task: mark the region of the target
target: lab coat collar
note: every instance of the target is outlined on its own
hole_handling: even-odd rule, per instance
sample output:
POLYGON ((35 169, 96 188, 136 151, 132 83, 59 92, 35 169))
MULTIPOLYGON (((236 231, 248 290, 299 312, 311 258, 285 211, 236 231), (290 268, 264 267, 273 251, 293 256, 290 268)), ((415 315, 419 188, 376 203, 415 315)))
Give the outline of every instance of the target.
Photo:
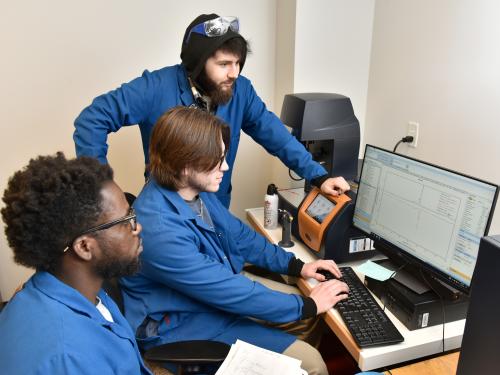
MULTIPOLYGON (((215 229, 210 226, 197 215, 193 211, 180 195, 179 195, 177 191, 170 190, 161 186, 151 177, 150 183, 155 184, 164 197, 165 197, 183 218, 194 221, 196 225, 206 230, 215 231, 215 229)), ((200 193, 200 197, 203 201, 206 207, 207 199, 203 197, 208 193, 200 193)), ((213 215, 211 219, 215 222, 213 215)), ((210 212, 211 215, 213 214, 210 212)))
POLYGON ((177 80, 179 84, 180 95, 183 106, 189 106, 193 104, 194 100, 189 83, 186 70, 185 70, 184 66, 180 65, 177 71, 177 80))
MULTIPOLYGON (((39 271, 34 274, 31 280, 35 288, 50 298, 55 300, 67 306, 71 309, 78 313, 89 316, 91 318, 98 321, 103 325, 111 325, 111 323, 106 320, 93 304, 78 291, 70 286, 61 281, 53 275, 47 272, 39 271)), ((105 292, 101 289, 98 294, 98 296, 103 302, 110 312, 114 320, 118 323, 122 318, 121 314, 113 303, 110 303, 110 299, 105 292)))

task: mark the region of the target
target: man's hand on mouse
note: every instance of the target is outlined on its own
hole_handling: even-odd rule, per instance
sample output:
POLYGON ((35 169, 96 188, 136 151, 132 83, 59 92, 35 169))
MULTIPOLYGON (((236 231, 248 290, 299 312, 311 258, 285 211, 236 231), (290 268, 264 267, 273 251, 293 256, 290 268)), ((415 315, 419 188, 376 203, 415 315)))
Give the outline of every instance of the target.
POLYGON ((322 193, 327 194, 334 196, 338 196, 349 190, 350 190, 350 186, 344 178, 339 176, 340 177, 329 178, 322 183, 321 188, 322 193))
POLYGON ((301 275, 304 279, 313 278, 319 281, 324 281, 326 280, 325 276, 316 272, 319 270, 325 270, 330 272, 338 278, 341 278, 341 273, 336 263, 332 260, 327 260, 321 259, 313 262, 304 264, 301 271, 301 275))

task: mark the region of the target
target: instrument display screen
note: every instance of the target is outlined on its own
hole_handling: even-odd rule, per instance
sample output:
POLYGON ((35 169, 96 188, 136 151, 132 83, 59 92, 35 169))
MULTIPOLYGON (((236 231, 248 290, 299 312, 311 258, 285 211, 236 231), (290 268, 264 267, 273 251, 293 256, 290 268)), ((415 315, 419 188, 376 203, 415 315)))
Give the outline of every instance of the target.
POLYGON ((324 220, 327 215, 332 211, 336 204, 326 198, 319 193, 307 209, 306 213, 319 223, 321 224, 324 220))

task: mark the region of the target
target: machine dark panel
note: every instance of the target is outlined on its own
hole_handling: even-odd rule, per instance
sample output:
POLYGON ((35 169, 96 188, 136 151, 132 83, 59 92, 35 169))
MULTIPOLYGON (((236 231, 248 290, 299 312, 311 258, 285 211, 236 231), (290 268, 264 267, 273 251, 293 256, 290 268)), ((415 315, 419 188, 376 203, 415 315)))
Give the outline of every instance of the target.
POLYGON ((290 94, 285 96, 281 114, 281 119, 284 124, 292 128, 292 133, 311 153, 314 159, 323 165, 330 176, 342 176, 348 180, 353 180, 357 177, 358 165, 357 167, 360 142, 360 134, 359 123, 354 113, 350 99, 344 95, 329 93, 300 93, 298 94, 290 94))
POLYGON ((500 345, 500 304, 499 291, 500 249, 500 235, 483 237, 480 244, 479 253, 472 281, 469 308, 467 315, 460 357, 458 365, 457 375, 482 374, 491 374, 498 373, 500 366, 500 357, 497 352, 500 345))

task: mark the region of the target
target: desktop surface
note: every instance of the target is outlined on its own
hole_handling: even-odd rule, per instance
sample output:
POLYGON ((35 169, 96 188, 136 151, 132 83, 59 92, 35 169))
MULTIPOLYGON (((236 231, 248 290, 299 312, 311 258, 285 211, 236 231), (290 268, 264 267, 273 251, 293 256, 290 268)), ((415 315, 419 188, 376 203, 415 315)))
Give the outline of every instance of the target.
MULTIPOLYGON (((444 349, 443 346, 443 324, 414 331, 408 330, 390 311, 386 310, 386 314, 403 336, 405 340, 399 344, 361 349, 354 340, 337 310, 332 309, 324 315, 324 320, 357 362, 360 369, 366 371, 380 368, 456 349, 460 347, 465 321, 461 320, 445 324, 444 331, 444 349)), ((273 243, 277 244, 281 238, 281 227, 270 230, 265 229, 263 225, 263 208, 246 209, 248 221, 256 230, 268 238, 273 243)), ((313 254, 300 241, 296 240, 295 245, 287 250, 292 252, 299 258, 305 262, 311 262, 318 258, 313 254)), ((319 282, 314 279, 298 279, 297 284, 303 293, 308 295, 313 287, 319 282)), ((365 261, 349 262, 343 265, 355 267, 365 261)), ((358 274, 361 280, 365 279, 362 274, 358 274)), ((379 299, 375 298, 379 304, 379 299)))

